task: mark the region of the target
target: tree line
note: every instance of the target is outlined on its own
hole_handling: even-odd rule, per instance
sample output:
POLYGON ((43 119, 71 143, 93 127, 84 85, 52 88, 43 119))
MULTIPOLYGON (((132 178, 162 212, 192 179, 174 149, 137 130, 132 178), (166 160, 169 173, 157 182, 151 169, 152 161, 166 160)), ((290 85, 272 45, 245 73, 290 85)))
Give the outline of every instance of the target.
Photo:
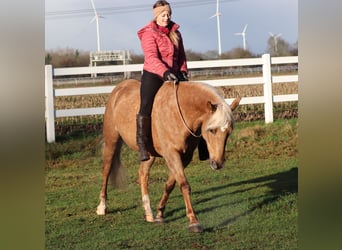
MULTIPOLYGON (((45 64, 51 64, 54 68, 63 67, 76 67, 89 66, 90 62, 89 51, 81 51, 77 49, 65 48, 66 49, 50 50, 46 51, 45 56, 45 64)), ((195 61, 216 59, 227 59, 248 58, 259 57, 262 55, 252 53, 249 49, 244 50, 242 47, 237 47, 222 53, 220 57, 218 58, 218 54, 216 50, 210 50, 203 53, 201 52, 196 52, 190 49, 186 50, 187 61, 195 61)), ((298 56, 298 43, 290 44, 283 39, 279 37, 276 42, 271 36, 268 40, 267 45, 266 53, 268 53, 272 56, 298 56)), ((144 55, 131 53, 131 64, 136 64, 143 63, 144 55)), ((106 64, 115 64, 115 62, 107 62, 106 64)))

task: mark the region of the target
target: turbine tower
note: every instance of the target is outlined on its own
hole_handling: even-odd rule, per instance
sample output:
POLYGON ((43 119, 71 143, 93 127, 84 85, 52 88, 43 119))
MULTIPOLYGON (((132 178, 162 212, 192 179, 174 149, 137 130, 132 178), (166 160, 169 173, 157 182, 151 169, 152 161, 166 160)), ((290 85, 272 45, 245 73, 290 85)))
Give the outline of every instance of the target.
POLYGON ((246 32, 248 24, 246 24, 242 32, 240 33, 235 33, 235 35, 241 35, 243 39, 243 49, 246 50, 246 32))
POLYGON ((212 16, 208 19, 210 19, 216 16, 217 20, 217 26, 218 42, 218 55, 221 56, 221 42, 220 25, 220 19, 221 13, 219 11, 219 0, 217 0, 216 5, 216 13, 212 16))
POLYGON ((93 0, 91 0, 91 2, 94 12, 94 16, 90 22, 90 23, 94 22, 94 20, 96 21, 97 35, 97 50, 98 52, 101 51, 100 46, 100 40, 99 23, 99 18, 104 18, 101 16, 99 16, 96 10, 95 5, 93 0))
POLYGON ((278 52, 277 44, 278 42, 278 37, 279 37, 283 34, 280 33, 275 35, 270 32, 269 31, 269 35, 273 38, 274 42, 275 52, 278 52))

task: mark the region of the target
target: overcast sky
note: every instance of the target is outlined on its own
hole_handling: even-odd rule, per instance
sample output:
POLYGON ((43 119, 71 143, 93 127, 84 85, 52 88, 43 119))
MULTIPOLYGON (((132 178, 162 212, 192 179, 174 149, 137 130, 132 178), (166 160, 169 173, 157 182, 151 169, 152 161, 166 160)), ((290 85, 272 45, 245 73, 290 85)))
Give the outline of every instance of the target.
MULTIPOLYGON (((282 33, 281 38, 291 44, 297 43, 298 37, 298 0, 220 0, 221 46, 223 53, 234 48, 243 46, 242 37, 233 34, 243 30, 244 26, 248 24, 246 33, 247 47, 254 53, 262 53, 266 51, 269 32, 275 34, 282 33)), ((47 50, 70 48, 85 51, 97 51, 96 23, 91 21, 94 16, 90 0, 45 0, 45 46, 47 50)), ((127 49, 136 54, 143 54, 137 35, 137 31, 152 19, 152 6, 155 1, 127 0, 93 0, 99 15, 103 16, 100 20, 100 32, 101 50, 116 50, 127 49)), ((180 25, 180 30, 183 37, 185 49, 190 49, 196 52, 205 52, 209 50, 218 50, 217 25, 216 18, 209 18, 216 13, 216 0, 190 0, 186 1, 174 0, 168 0, 172 8, 172 20, 180 25)))

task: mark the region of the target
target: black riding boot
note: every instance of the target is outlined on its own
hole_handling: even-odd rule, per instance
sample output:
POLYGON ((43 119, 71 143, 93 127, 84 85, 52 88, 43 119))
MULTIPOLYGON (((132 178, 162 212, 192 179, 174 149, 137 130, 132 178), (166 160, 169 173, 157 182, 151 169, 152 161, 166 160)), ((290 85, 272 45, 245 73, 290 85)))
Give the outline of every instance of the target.
POLYGON ((146 161, 150 158, 146 147, 149 139, 149 136, 151 128, 151 117, 149 116, 145 116, 138 114, 137 115, 136 119, 137 127, 136 139, 139 149, 140 157, 140 161, 146 161))

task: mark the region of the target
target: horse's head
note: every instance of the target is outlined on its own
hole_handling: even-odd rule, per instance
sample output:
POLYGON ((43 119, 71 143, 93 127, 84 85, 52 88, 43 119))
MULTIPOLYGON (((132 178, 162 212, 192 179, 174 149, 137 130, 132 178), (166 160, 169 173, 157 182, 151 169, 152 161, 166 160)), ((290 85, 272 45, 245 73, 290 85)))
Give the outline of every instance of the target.
POLYGON ((207 120, 202 125, 202 136, 206 142, 210 160, 210 165, 212 169, 216 170, 222 168, 224 164, 225 160, 225 148, 226 142, 230 134, 232 133, 234 125, 234 120, 232 112, 239 104, 241 98, 236 98, 230 106, 224 101, 216 104, 209 101, 207 104, 207 107, 209 111, 209 115, 207 120))

